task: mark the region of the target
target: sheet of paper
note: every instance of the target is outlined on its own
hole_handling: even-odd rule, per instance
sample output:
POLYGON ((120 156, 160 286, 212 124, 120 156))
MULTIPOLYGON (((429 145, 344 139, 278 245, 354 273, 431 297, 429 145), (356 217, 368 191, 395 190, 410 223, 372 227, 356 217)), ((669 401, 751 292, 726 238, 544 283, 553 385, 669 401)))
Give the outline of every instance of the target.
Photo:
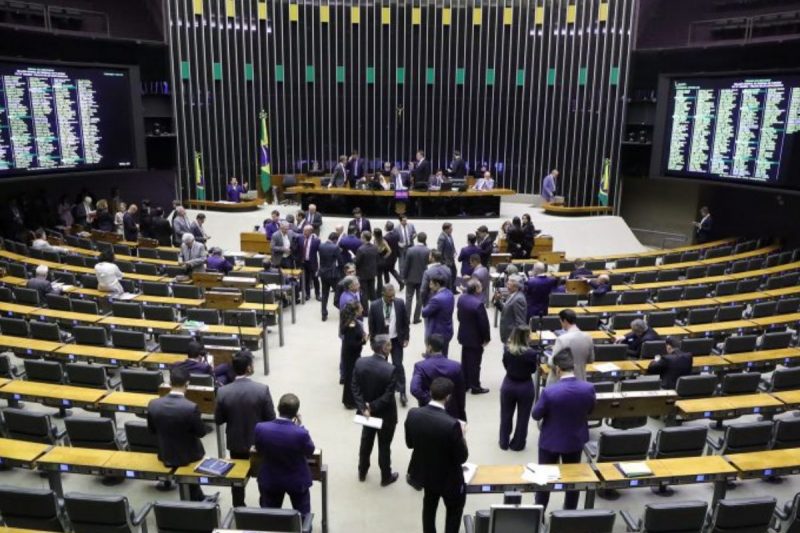
POLYGON ((470 483, 474 476, 477 470, 477 465, 472 463, 465 463, 462 465, 462 469, 465 483, 470 483))
POLYGON ((544 465, 533 463, 528 463, 526 466, 526 471, 530 471, 537 475, 544 476, 550 481, 554 481, 560 479, 560 469, 558 465, 544 465))
POLYGON ((547 341, 552 341, 556 339, 557 335, 553 332, 548 330, 545 330, 541 332, 541 339, 547 341))
POLYGON ((463 435, 466 435, 468 427, 467 422, 459 419, 459 421, 463 435))
POLYGON ((619 371, 620 367, 613 363, 608 362, 604 363, 595 363, 594 368, 598 371, 602 373, 609 373, 615 371, 619 371))
POLYGON ((137 294, 125 292, 116 299, 123 300, 131 300, 137 296, 137 294))
POLYGON ((627 477, 639 477, 652 475, 652 471, 645 462, 626 462, 618 464, 619 468, 623 473, 627 477))
POLYGON ((376 429, 382 429, 383 420, 381 418, 373 417, 367 417, 360 415, 354 415, 353 422, 357 424, 376 429))

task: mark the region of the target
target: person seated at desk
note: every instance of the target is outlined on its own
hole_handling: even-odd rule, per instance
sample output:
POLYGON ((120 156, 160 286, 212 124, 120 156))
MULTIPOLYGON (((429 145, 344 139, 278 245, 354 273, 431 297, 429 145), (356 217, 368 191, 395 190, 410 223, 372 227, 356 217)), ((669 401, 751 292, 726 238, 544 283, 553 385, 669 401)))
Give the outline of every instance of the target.
POLYGON ((602 296, 611 291, 610 277, 606 274, 601 274, 594 280, 588 280, 587 282, 592 289, 591 294, 595 296, 602 296))
POLYGON ((192 272, 204 272, 206 268, 207 251, 204 245, 196 240, 192 233, 185 233, 182 238, 182 242, 179 254, 179 261, 186 267, 188 275, 192 272))
POLYGON ((494 179, 489 171, 485 171, 482 176, 482 177, 478 179, 470 190, 471 191, 491 191, 494 187, 494 179))
POLYGON ((271 219, 265 220, 263 225, 266 236, 269 241, 275 233, 279 231, 280 227, 280 212, 277 210, 273 210, 271 213, 271 219))
POLYGON ((379 172, 380 175, 385 178, 390 178, 392 174, 393 164, 391 161, 385 161, 382 166, 381 170, 379 172))
POLYGON ((226 191, 227 193, 227 200, 230 202, 239 203, 241 200, 241 195, 248 192, 248 186, 246 182, 240 185, 236 177, 231 177, 226 191))
POLYGON ((124 290, 120 282, 123 278, 123 274, 114 262, 114 254, 112 250, 108 249, 101 252, 98 258, 99 262, 95 265, 94 269, 98 284, 98 290, 110 293, 110 297, 116 297, 123 294, 124 290))
POLYGON ((443 182, 444 183, 449 181, 447 177, 444 174, 442 170, 438 170, 430 179, 428 183, 428 191, 441 191, 443 182))
POLYGON ((576 269, 572 271, 569 276, 569 279, 581 279, 594 277, 593 272, 587 268, 585 261, 576 261, 575 264, 576 269))
POLYGON ((628 334, 616 338, 616 342, 622 344, 626 344, 628 349, 627 356, 634 358, 641 358, 641 350, 644 343, 648 341, 660 340, 661 338, 655 330, 647 325, 644 319, 635 319, 630 324, 631 330, 628 334))
POLYGON ((344 187, 347 182, 347 168, 348 158, 342 154, 338 159, 338 162, 334 169, 333 175, 328 186, 329 189, 333 187, 344 187))
POLYGON ((219 247, 211 247, 210 254, 207 259, 207 270, 214 272, 222 272, 225 276, 235 267, 228 259, 223 256, 223 250, 219 247))
POLYGON ((173 368, 180 368, 185 370, 190 376, 194 374, 213 376, 214 380, 215 386, 219 387, 231 382, 236 378, 231 365, 224 363, 213 367, 208 361, 208 354, 203 344, 195 340, 191 340, 188 345, 187 354, 187 359, 173 365, 173 368))
POLYGON ((691 353, 680 351, 680 340, 675 337, 668 337, 665 342, 667 354, 663 356, 656 356, 654 360, 650 363, 647 369, 647 375, 657 374, 661 377, 661 389, 670 390, 674 389, 680 377, 692 374, 693 358, 691 353))
POLYGON ((390 186, 396 191, 400 191, 407 190, 409 185, 408 181, 404 178, 402 173, 397 167, 393 167, 391 171, 391 181, 390 186))
POLYGON ((46 265, 37 265, 35 272, 35 277, 28 280, 26 284, 26 288, 36 290, 39 294, 39 298, 40 302, 44 303, 46 299, 46 295, 52 293, 60 293, 61 291, 53 286, 51 282, 47 280, 49 269, 46 265))
POLYGON ((69 252, 66 248, 51 245, 47 240, 45 229, 40 228, 35 231, 34 235, 34 239, 31 245, 32 248, 37 250, 55 252, 64 254, 69 252))

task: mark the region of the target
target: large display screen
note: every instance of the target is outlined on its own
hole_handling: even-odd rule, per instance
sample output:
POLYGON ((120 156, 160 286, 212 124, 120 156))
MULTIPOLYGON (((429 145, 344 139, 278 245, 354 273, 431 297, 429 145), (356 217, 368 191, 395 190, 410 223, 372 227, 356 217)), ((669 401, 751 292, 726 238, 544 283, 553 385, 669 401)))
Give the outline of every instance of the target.
POLYGON ((666 110, 660 142, 660 175, 700 178, 779 188, 800 189, 800 75, 746 75, 738 76, 668 78, 668 90, 666 96, 666 110))
POLYGON ((134 168, 140 166, 137 159, 137 137, 134 122, 131 70, 124 68, 48 64, 0 61, 0 176, 27 175, 52 172, 134 168))

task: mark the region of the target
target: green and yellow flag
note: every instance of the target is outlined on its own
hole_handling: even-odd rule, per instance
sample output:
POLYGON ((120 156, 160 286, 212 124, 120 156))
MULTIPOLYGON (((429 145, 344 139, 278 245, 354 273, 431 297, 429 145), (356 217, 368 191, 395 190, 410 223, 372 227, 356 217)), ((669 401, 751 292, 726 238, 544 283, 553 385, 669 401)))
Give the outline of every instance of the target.
POLYGON ((600 188, 598 194, 598 201, 601 206, 607 206, 609 202, 610 171, 610 159, 606 158, 603 165, 603 169, 600 182, 600 188))
POLYGON ((195 156, 195 168, 196 198, 198 200, 205 200, 205 193, 204 180, 202 170, 201 153, 196 151, 195 156))
POLYGON ((269 146, 269 139, 267 123, 267 113, 263 110, 259 114, 260 120, 260 144, 259 151, 260 173, 262 187, 262 191, 266 194, 271 188, 271 168, 269 146))

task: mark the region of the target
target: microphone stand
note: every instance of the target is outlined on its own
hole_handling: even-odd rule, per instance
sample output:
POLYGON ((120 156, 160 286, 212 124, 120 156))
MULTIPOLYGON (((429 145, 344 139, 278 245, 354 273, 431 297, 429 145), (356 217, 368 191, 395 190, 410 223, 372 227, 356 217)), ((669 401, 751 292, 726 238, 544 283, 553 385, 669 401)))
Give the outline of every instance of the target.
MULTIPOLYGON (((257 278, 261 283, 262 295, 261 299, 262 309, 261 317, 262 323, 262 353, 264 373, 265 375, 269 375, 270 370, 268 350, 268 332, 266 322, 266 312, 265 308, 266 304, 266 284, 262 271, 257 278)), ((280 302, 278 305, 282 305, 280 302)), ((282 312, 280 309, 278 312, 282 312)))
MULTIPOLYGON (((546 363, 546 353, 544 348, 543 329, 543 314, 540 312, 538 316, 539 325, 538 330, 539 348, 538 346, 539 353, 538 355, 539 365, 537 365, 537 381, 539 386, 535 387, 535 401, 537 401, 541 393, 542 384, 541 381, 541 365, 546 363)), ((554 372, 554 369, 550 367, 550 372, 554 372)))

